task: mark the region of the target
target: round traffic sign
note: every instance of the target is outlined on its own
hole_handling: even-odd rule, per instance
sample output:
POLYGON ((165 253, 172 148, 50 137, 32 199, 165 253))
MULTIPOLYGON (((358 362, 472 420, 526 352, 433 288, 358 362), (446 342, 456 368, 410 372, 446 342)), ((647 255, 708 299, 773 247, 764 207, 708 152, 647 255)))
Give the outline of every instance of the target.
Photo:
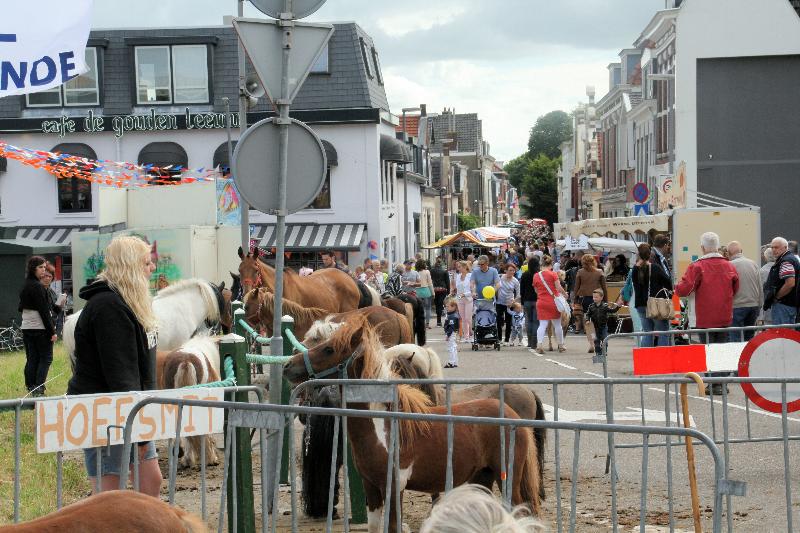
MULTIPOLYGON (((302 19, 312 14, 316 11, 324 4, 326 0, 291 0, 291 7, 292 19, 302 19)), ((270 17, 278 19, 282 12, 286 12, 287 0, 250 0, 255 7, 270 17)))
POLYGON ((637 203, 645 203, 649 196, 649 190, 646 184, 642 182, 637 182, 634 186, 632 190, 632 195, 634 199, 637 203))
MULTIPOLYGON (((741 354, 738 365, 739 377, 776 377, 783 378, 800 376, 800 332, 781 328, 764 331, 748 342, 741 354)), ((775 413, 782 413, 782 402, 781 383, 741 383, 743 391, 750 400, 764 410, 775 413)), ((786 392, 787 412, 800 411, 800 383, 786 383, 786 392)))
MULTIPOLYGON (((246 130, 238 142, 234 151, 232 165, 233 178, 239 192, 249 205, 267 214, 274 214, 279 209, 278 200, 278 190, 280 170, 279 161, 280 127, 274 124, 274 118, 269 118, 258 122, 246 130)), ((313 202, 320 192, 324 184, 327 163, 323 146, 319 138, 308 125, 292 118, 289 130, 287 169, 287 196, 286 209, 289 214, 305 208, 313 202)))

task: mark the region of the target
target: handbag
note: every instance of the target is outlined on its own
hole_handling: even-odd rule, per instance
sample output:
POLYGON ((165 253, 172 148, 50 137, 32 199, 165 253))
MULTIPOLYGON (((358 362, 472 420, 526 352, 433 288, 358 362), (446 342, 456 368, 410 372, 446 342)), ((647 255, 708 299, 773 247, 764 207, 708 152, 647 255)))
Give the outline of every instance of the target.
POLYGON ((665 288, 663 288, 657 292, 655 296, 650 296, 650 281, 652 273, 652 266, 650 266, 648 276, 648 296, 646 304, 646 316, 651 319, 658 320, 667 320, 672 318, 672 302, 669 291, 665 288), (662 291, 666 297, 660 297, 662 291))
POLYGON ((565 297, 560 293, 557 297, 554 293, 549 287, 545 280, 541 271, 538 274, 541 282, 547 291, 554 299, 557 310, 562 314, 562 318, 564 315, 571 316, 571 309, 565 297))

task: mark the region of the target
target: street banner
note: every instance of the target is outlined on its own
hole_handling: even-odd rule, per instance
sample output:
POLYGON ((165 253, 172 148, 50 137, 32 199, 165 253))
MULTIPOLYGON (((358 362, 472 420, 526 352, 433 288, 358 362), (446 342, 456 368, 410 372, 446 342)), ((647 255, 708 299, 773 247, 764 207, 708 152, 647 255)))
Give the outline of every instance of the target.
POLYGON ((38 92, 62 85, 72 78, 89 71, 84 57, 91 24, 92 0, 29 0, 23 4, 19 3, 4 10, 0 22, 0 97, 38 92))
MULTIPOLYGON (((218 387, 168 390, 57 397, 36 402, 36 448, 38 453, 47 453, 121 444, 124 437, 122 429, 133 406, 141 400, 150 397, 219 401, 223 401, 224 391, 218 387)), ((147 405, 139 411, 133 423, 132 442, 170 439, 175 437, 178 409, 176 405, 154 403, 147 405)), ((222 408, 184 407, 181 417, 181 436, 195 436, 222 432, 224 415, 222 408)))

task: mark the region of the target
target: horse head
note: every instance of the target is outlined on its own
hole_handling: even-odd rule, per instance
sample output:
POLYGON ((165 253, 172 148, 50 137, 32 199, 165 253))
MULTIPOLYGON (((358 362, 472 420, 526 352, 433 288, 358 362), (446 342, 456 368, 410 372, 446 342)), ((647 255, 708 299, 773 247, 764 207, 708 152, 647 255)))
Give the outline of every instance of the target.
POLYGON ((284 377, 296 385, 310 379, 330 378, 372 379, 389 377, 388 366, 383 358, 380 338, 364 316, 354 316, 335 331, 333 335, 323 342, 310 348, 305 352, 296 353, 284 366, 284 377))
POLYGON ((252 253, 244 254, 243 248, 239 247, 238 251, 238 255, 241 261, 239 267, 239 276, 243 294, 247 294, 254 288, 265 286, 265 280, 262 272, 263 268, 259 261, 261 251, 256 247, 252 253))
POLYGON ((220 315, 219 322, 223 334, 227 334, 231 332, 233 327, 233 316, 232 311, 233 291, 227 288, 224 281, 215 287, 220 300, 220 315))
POLYGON ((266 303, 271 309, 272 301, 271 299, 272 295, 266 288, 254 288, 244 294, 243 301, 244 319, 250 326, 257 330, 261 329, 263 323, 266 327, 271 327, 271 321, 264 321, 263 316, 266 303))

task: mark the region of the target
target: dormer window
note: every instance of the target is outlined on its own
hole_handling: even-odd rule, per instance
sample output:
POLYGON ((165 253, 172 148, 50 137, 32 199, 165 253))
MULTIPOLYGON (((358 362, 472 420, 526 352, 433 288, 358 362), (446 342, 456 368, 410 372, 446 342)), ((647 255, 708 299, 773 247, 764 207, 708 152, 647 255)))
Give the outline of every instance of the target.
POLYGON ((360 46, 362 57, 364 63, 365 69, 367 75, 370 79, 374 78, 370 64, 370 59, 367 45, 363 37, 358 40, 360 40, 360 46))
POLYGON ((138 105, 209 103, 210 96, 208 60, 208 47, 204 45, 161 45, 159 46, 136 46, 135 51, 136 75, 136 101, 138 105))
POLYGON ((373 46, 371 49, 371 53, 373 61, 375 73, 377 80, 380 85, 384 84, 381 71, 379 58, 376 50, 373 46))
POLYGON ((97 49, 93 47, 86 47, 85 52, 85 61, 89 69, 86 73, 75 77, 60 86, 27 95, 26 102, 28 107, 92 106, 100 105, 97 49))

